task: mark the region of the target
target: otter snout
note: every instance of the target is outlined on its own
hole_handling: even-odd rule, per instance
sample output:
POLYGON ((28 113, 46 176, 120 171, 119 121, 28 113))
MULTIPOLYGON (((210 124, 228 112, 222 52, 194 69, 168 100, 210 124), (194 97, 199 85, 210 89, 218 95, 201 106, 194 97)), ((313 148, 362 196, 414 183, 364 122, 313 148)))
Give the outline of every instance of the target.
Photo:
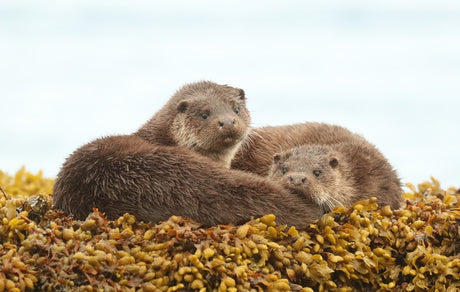
POLYGON ((289 175, 288 176, 288 181, 291 186, 301 186, 305 184, 306 184, 307 180, 306 176, 304 174, 300 173, 293 173, 289 175))
POLYGON ((233 117, 223 117, 219 119, 218 120, 218 126, 221 128, 226 129, 235 127, 236 123, 236 119, 233 117))

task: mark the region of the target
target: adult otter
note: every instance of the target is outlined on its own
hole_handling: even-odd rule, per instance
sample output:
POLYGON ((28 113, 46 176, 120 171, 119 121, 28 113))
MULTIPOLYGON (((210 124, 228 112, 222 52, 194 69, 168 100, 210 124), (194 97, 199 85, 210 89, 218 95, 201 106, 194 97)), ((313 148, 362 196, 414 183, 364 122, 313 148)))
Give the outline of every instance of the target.
POLYGON ((167 104, 145 125, 133 135, 111 136, 93 141, 76 150, 64 163, 57 177, 53 191, 53 200, 56 207, 74 215, 75 219, 84 219, 95 207, 105 213, 109 219, 114 219, 127 212, 136 216, 139 220, 155 222, 166 219, 173 215, 189 217, 208 225, 239 223, 270 213, 276 214, 278 223, 302 227, 314 219, 319 218, 319 212, 299 198, 291 195, 282 187, 264 178, 238 171, 227 169, 225 164, 246 134, 249 122, 249 115, 245 107, 244 94, 242 90, 209 82, 201 82, 185 86, 175 94, 167 104))
POLYGON ((364 141, 364 138, 342 127, 323 123, 309 122, 299 124, 280 126, 270 126, 253 129, 236 154, 232 161, 231 166, 234 169, 244 170, 264 176, 268 175, 273 161, 273 156, 277 153, 306 144, 330 144, 343 142, 364 141))
POLYGON ((323 213, 331 211, 335 207, 341 205, 348 207, 355 202, 377 196, 380 206, 389 205, 394 209, 400 208, 402 190, 400 181, 395 171, 381 153, 372 145, 364 141, 359 143, 355 141, 328 145, 305 145, 290 149, 274 156, 274 162, 269 177, 274 180, 280 181, 283 186, 287 187, 292 193, 304 198, 307 202, 317 204, 323 213))

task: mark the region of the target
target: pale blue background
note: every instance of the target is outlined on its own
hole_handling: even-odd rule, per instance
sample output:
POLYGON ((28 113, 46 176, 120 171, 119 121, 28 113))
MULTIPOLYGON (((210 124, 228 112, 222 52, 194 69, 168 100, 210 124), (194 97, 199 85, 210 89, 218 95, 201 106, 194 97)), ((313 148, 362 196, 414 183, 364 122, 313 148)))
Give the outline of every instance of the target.
POLYGON ((8 1, 0 1, 0 169, 13 173, 24 164, 32 171, 43 169, 46 176, 55 176, 66 156, 83 144, 102 135, 131 133, 154 114, 182 84, 203 79, 245 88, 254 126, 287 124, 308 121, 321 121, 343 125, 365 137, 377 145, 395 167, 404 181, 418 183, 435 176, 443 185, 460 187, 460 130, 460 1, 226 1, 8 1))

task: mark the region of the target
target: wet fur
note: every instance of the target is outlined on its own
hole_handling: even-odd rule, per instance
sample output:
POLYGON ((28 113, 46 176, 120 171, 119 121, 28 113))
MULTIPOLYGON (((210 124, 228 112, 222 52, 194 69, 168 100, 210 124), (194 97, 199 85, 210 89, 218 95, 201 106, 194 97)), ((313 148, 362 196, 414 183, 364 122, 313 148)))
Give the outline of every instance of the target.
POLYGON ((308 122, 299 124, 279 126, 270 126, 252 129, 240 148, 239 148, 232 161, 231 166, 234 169, 244 170, 264 176, 268 175, 273 162, 273 156, 277 153, 296 147, 307 144, 330 144, 343 142, 360 141, 365 140, 360 136, 351 132, 345 128, 339 126, 322 123, 308 122))
POLYGON ((155 222, 168 219, 172 214, 192 218, 208 226, 217 224, 242 223, 256 217, 271 213, 276 214, 278 223, 291 224, 302 227, 313 220, 319 218, 301 199, 291 195, 278 185, 258 176, 227 169, 214 161, 187 149, 168 146, 155 146, 136 136, 112 136, 94 141, 77 150, 64 164, 54 187, 54 205, 79 219, 84 219, 95 207, 106 214, 108 218, 115 219, 127 212, 136 216, 139 220, 155 222))
MULTIPOLYGON (((224 118, 232 120, 233 114, 228 114, 227 103, 215 102, 213 100, 230 95, 230 99, 241 105, 243 92, 233 88, 204 82, 185 86, 149 121, 137 132, 132 135, 113 136, 97 139, 76 150, 64 163, 58 175, 53 191, 53 204, 78 219, 84 219, 95 207, 105 213, 109 219, 115 219, 127 212, 135 215, 139 220, 155 222, 168 219, 172 214, 194 219, 208 226, 220 224, 238 224, 259 216, 271 213, 276 214, 278 223, 304 227, 313 220, 319 218, 318 210, 301 199, 291 195, 283 188, 265 178, 239 171, 229 169, 225 163, 235 150, 239 143, 220 141, 219 135, 213 136, 212 127, 204 127, 203 132, 189 133, 201 127, 189 128, 189 120, 198 124, 195 114, 199 114, 200 102, 207 101, 211 104, 209 120, 213 119, 211 110, 229 115, 224 118), (208 137, 214 144, 214 149, 200 137, 208 137), (190 145, 186 142, 189 138, 193 141, 190 145), (211 147, 206 153, 206 147, 211 147)), ((236 135, 247 133, 249 118, 246 108, 240 107, 239 116, 242 112, 248 116, 241 118, 242 131, 237 130, 236 135)))
POLYGON ((269 177, 283 185, 293 193, 319 206, 322 212, 328 212, 337 206, 350 206, 357 201, 373 197, 377 197, 380 206, 390 205, 394 209, 399 209, 401 202, 401 184, 396 172, 382 154, 372 145, 365 141, 359 142, 355 141, 325 145, 305 145, 288 150, 276 155, 269 177))

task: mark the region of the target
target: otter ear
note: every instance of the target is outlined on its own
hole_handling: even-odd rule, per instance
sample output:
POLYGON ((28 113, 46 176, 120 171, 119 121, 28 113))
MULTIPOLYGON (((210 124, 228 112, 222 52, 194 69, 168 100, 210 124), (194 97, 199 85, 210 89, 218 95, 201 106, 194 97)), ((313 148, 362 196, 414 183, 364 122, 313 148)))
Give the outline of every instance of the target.
POLYGON ((245 93, 243 89, 239 89, 239 97, 241 100, 245 100, 246 98, 245 97, 245 93))
POLYGON ((333 157, 333 158, 330 159, 329 164, 332 168, 334 168, 338 166, 338 162, 339 163, 337 159, 333 157))
POLYGON ((188 107, 188 105, 189 105, 187 101, 184 101, 180 102, 177 108, 178 111, 182 113, 185 112, 188 107))
POLYGON ((275 154, 273 157, 274 162, 277 163, 280 161, 281 157, 281 155, 279 154, 275 154))

